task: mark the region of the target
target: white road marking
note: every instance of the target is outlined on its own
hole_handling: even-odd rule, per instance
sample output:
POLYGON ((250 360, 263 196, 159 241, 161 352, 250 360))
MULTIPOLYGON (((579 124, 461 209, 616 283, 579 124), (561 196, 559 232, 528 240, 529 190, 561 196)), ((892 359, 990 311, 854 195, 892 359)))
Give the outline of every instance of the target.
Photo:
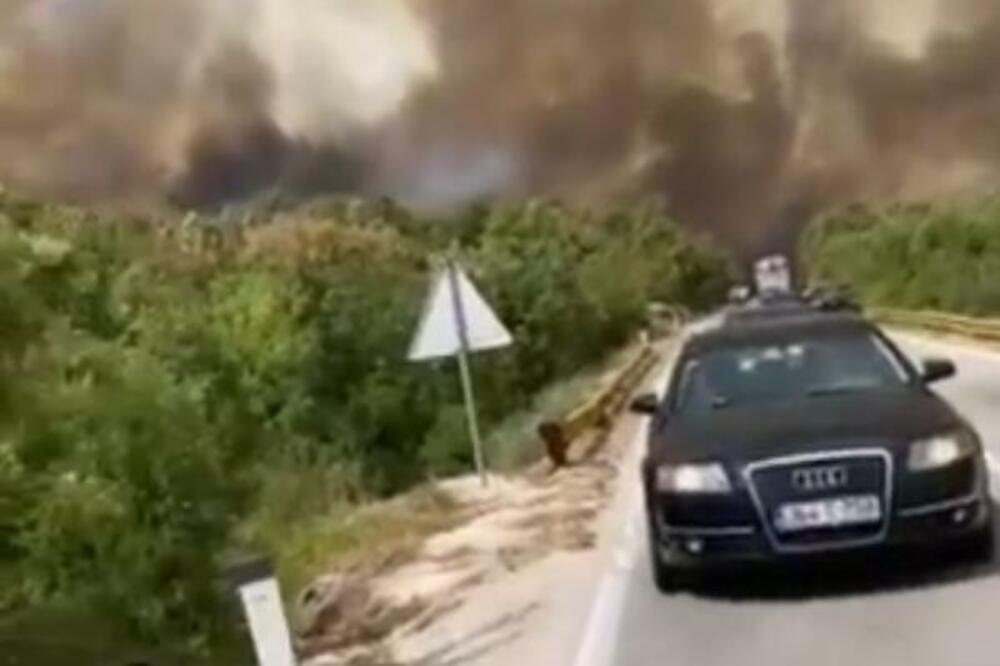
MULTIPOLYGON (((627 587, 633 571, 637 564, 643 532, 640 528, 642 523, 642 488, 635 477, 647 434, 646 424, 642 424, 637 431, 626 455, 623 482, 632 484, 627 491, 624 512, 626 522, 614 545, 611 556, 611 566, 602 578, 585 627, 582 643, 574 661, 574 666, 610 666, 614 657, 619 629, 625 603, 627 587)), ((672 362, 668 361, 654 381, 654 386, 662 390, 667 384, 672 362)))
MULTIPOLYGON (((634 484, 629 488, 624 509, 626 521, 611 553, 611 562, 599 585, 586 625, 582 643, 574 661, 574 666, 611 666, 616 652, 616 645, 626 600, 629 579, 638 563, 644 531, 642 527, 642 493, 640 485, 627 475, 636 471, 647 430, 642 426, 636 434, 627 457, 624 482, 634 484)), ((927 347, 950 348, 976 355, 995 363, 1000 363, 1000 353, 974 347, 970 345, 933 340, 917 335, 893 333, 893 337, 927 347)), ((994 493, 1000 493, 1000 458, 987 451, 985 455, 988 468, 994 480, 994 493)), ((657 386, 665 386, 672 364, 668 362, 657 380, 657 386)))
MULTIPOLYGON (((641 514, 641 489, 639 484, 629 478, 626 470, 625 483, 634 483, 629 492, 626 507, 626 523, 621 535, 614 547, 611 568, 603 577, 588 618, 582 642, 573 666, 607 666, 612 663, 620 621, 625 603, 627 585, 637 560, 639 538, 635 526, 641 514)), ((646 433, 645 427, 640 427, 632 443, 629 457, 630 461, 642 447, 646 433)))
POLYGON ((585 631, 584 640, 574 662, 574 666, 604 666, 612 663, 619 622, 625 602, 628 576, 621 572, 617 572, 613 575, 606 575, 602 581, 597 594, 597 600, 592 608, 585 631))

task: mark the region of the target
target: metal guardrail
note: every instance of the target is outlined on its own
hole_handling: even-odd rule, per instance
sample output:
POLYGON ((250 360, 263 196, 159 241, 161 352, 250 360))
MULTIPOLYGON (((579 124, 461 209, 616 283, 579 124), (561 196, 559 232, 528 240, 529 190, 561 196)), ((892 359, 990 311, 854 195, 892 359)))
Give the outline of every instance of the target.
POLYGON ((566 439, 572 441, 591 428, 608 426, 612 420, 621 410, 636 386, 658 359, 658 355, 650 345, 644 344, 633 358, 618 372, 614 378, 595 395, 561 419, 559 424, 566 439))
POLYGON ((877 308, 869 311, 873 317, 886 324, 915 328, 957 335, 987 342, 1000 343, 1000 319, 980 318, 930 311, 911 311, 877 308))
POLYGON ((588 431, 609 428, 614 418, 624 409, 629 398, 649 371, 658 361, 660 356, 650 342, 648 336, 644 335, 638 350, 630 360, 605 384, 590 398, 560 418, 545 421, 539 425, 538 432, 549 459, 556 468, 566 464, 568 451, 572 443, 588 431))
POLYGON ((568 450, 573 442, 589 431, 607 429, 619 413, 625 408, 627 401, 651 369, 661 358, 651 341, 676 335, 691 318, 691 313, 684 307, 663 303, 651 303, 648 307, 646 328, 641 334, 639 347, 632 358, 594 395, 577 407, 561 417, 542 422, 537 429, 549 459, 556 468, 566 464, 568 450))

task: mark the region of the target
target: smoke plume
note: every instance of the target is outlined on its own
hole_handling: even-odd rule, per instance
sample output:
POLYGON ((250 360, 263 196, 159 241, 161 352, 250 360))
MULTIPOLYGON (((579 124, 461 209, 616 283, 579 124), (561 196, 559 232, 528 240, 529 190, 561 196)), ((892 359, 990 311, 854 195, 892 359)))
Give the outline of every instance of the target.
POLYGON ((848 201, 953 196, 996 186, 1000 161, 1000 2, 988 0, 352 0, 23 0, 0 9, 0 178, 47 194, 91 200, 168 197, 185 205, 214 205, 273 188, 300 195, 335 191, 394 195, 417 205, 447 205, 478 198, 554 195, 594 204, 623 197, 656 196, 685 222, 712 231, 747 253, 786 247, 805 220, 818 210, 848 201))
POLYGON ((22 186, 81 199, 128 198, 160 193, 194 205, 239 199, 267 187, 314 190, 354 189, 363 186, 364 157, 355 144, 359 136, 395 112, 413 87, 435 73, 431 48, 413 14, 395 0, 25 0, 9 3, 0 16, 0 174, 22 186))

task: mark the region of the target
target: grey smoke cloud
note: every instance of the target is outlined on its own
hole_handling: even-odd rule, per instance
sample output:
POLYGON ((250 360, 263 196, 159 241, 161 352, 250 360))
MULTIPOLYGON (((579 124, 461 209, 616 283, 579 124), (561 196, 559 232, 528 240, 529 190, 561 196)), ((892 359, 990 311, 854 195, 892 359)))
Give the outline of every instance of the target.
MULTIPOLYGON (((143 196, 170 191, 197 204, 249 194, 261 187, 278 185, 325 168, 357 172, 349 143, 396 111, 412 88, 436 73, 432 48, 412 12, 396 0, 34 0, 6 6, 0 17, 0 175, 32 189, 86 199, 143 196)), ((357 176, 349 175, 344 184, 356 186, 357 176)))
POLYGON ((824 207, 860 199, 940 197, 994 187, 1000 163, 1000 5, 990 0, 376 0, 39 0, 7 3, 0 11, 0 177, 54 195, 102 200, 169 196, 185 204, 213 204, 276 187, 295 193, 342 191, 395 195, 420 204, 449 204, 475 197, 553 195, 595 204, 618 196, 658 196, 684 221, 719 234, 747 252, 786 246, 807 216, 824 207))

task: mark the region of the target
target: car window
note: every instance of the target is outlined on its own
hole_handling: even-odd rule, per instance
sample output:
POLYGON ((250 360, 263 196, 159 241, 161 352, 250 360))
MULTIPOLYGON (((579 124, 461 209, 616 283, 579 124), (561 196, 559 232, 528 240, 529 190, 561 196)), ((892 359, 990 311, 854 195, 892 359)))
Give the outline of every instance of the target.
POLYGON ((679 411, 709 411, 736 405, 755 404, 855 392, 903 385, 906 381, 906 372, 876 335, 859 335, 813 338, 770 344, 749 345, 713 350, 687 361, 682 369, 675 408, 679 411))

